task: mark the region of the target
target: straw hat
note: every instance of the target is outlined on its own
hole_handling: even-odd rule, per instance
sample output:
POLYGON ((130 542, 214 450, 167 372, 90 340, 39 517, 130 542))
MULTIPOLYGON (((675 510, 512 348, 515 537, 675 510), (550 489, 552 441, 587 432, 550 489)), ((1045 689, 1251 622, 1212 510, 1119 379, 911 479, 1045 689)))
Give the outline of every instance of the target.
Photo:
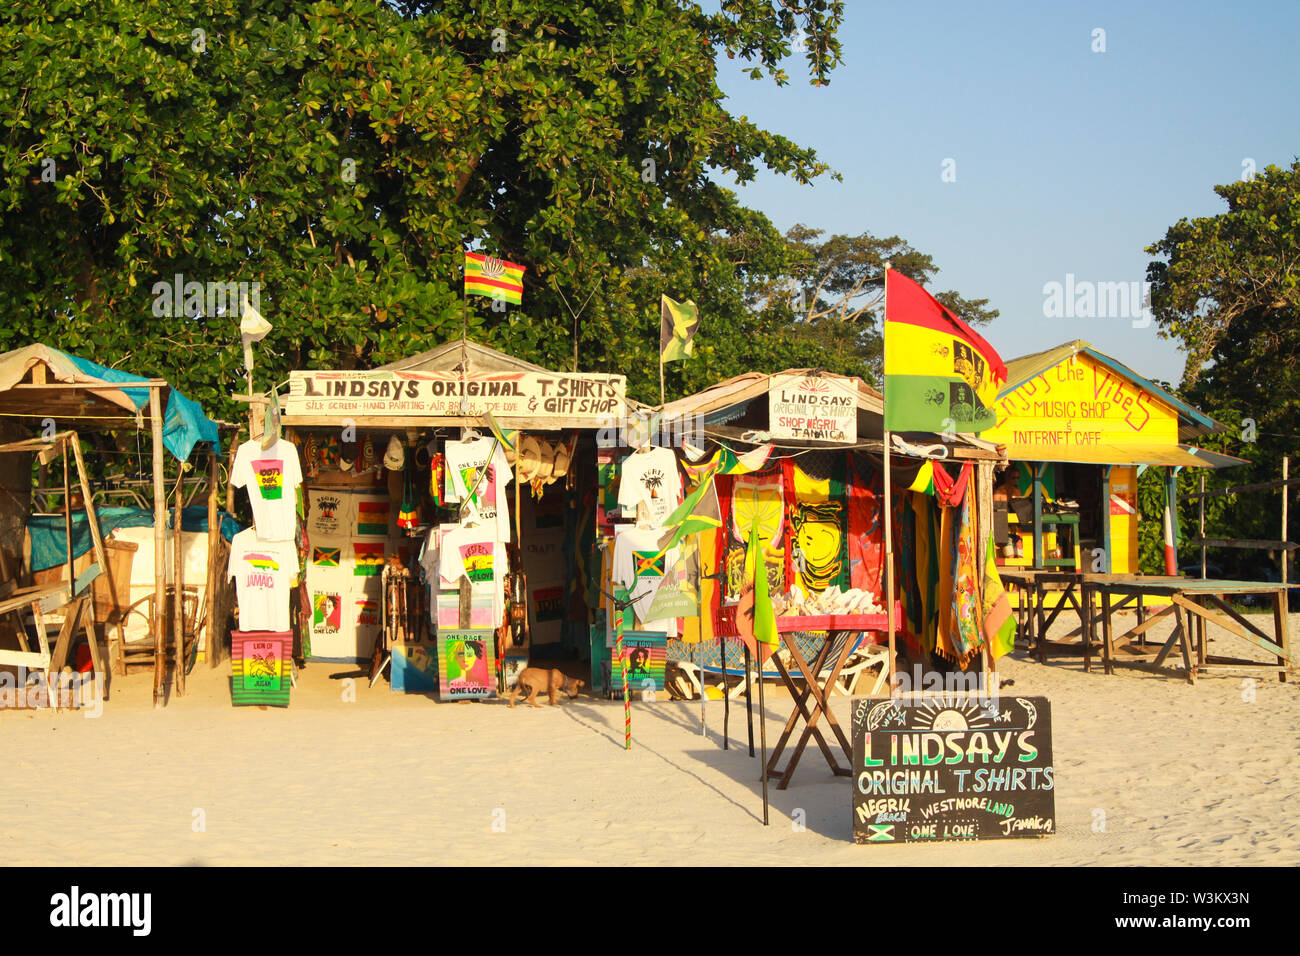
POLYGON ((542 459, 541 444, 537 438, 530 435, 522 438, 518 444, 518 479, 524 483, 533 480, 540 468, 542 459))
POLYGON ((403 444, 395 434, 390 439, 383 460, 384 467, 391 471, 400 471, 404 467, 405 455, 403 444))
POLYGON ((548 484, 555 482, 554 471, 555 447, 551 442, 540 442, 540 460, 539 465, 533 476, 533 481, 548 484))
POLYGON ((570 439, 556 444, 555 449, 552 480, 563 478, 568 474, 573 454, 574 439, 570 439))

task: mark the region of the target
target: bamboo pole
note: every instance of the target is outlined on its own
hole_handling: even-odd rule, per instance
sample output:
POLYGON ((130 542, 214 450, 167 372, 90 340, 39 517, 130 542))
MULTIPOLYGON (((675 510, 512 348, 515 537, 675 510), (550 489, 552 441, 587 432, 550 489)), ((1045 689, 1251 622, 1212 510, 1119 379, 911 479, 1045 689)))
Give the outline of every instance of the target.
POLYGON ((181 462, 178 466, 178 472, 174 494, 175 499, 172 536, 173 542, 173 614, 174 666, 173 685, 178 696, 184 696, 185 686, 184 616, 182 533, 183 482, 187 463, 181 462))
POLYGON ((208 473, 209 490, 207 506, 208 534, 207 547, 207 571, 205 587, 206 609, 204 627, 207 657, 210 668, 216 667, 218 663, 218 642, 215 638, 216 616, 216 603, 215 596, 218 574, 216 556, 219 546, 219 529, 217 501, 218 459, 216 447, 210 445, 208 459, 208 473))
POLYGON ((166 497, 163 474, 163 458, 161 397, 158 389, 151 387, 149 396, 152 448, 152 459, 154 506, 154 536, 155 618, 153 623, 155 651, 154 668, 154 707, 162 707, 162 689, 164 668, 165 616, 162 612, 166 597, 165 564, 165 543, 166 497))

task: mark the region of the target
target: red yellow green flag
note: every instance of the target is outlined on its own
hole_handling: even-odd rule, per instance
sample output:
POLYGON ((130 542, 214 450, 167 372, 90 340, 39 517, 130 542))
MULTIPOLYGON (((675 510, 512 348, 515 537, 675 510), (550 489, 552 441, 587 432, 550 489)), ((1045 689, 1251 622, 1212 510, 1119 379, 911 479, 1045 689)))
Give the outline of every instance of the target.
POLYGON ((959 317, 928 294, 920 285, 893 269, 886 270, 885 328, 884 332, 885 428, 891 431, 958 432, 971 433, 990 428, 995 424, 994 406, 999 386, 1006 381, 1006 368, 997 352, 959 317))
POLYGON ((497 258, 467 251, 465 265, 465 294, 483 295, 515 304, 522 304, 523 274, 526 267, 497 258))

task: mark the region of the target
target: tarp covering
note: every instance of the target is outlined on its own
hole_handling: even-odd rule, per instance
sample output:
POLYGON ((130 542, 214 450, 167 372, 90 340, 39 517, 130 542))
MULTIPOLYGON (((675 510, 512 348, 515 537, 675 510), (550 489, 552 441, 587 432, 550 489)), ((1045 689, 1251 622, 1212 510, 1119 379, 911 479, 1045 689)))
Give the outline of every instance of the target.
MULTIPOLYGON (((31 540, 31 555, 30 568, 33 572, 47 569, 66 562, 64 515, 34 515, 27 521, 31 540)), ((152 526, 154 517, 152 511, 130 506, 97 506, 95 510, 100 526, 101 534, 107 538, 116 528, 152 526)), ((72 547, 74 559, 91 549, 93 543, 85 511, 74 511, 72 525, 72 547)), ((189 532, 207 532, 207 505, 193 505, 182 509, 182 530, 189 532)), ((229 542, 242 527, 230 514, 223 511, 219 514, 220 532, 229 542)), ((169 527, 173 512, 168 509, 169 527)))
MULTIPOLYGON (((88 389, 106 384, 126 387, 95 390, 99 397, 130 411, 140 411, 149 404, 149 388, 129 386, 134 383, 147 383, 149 379, 103 366, 88 360, 42 344, 34 344, 0 355, 0 391, 8 390, 23 381, 29 370, 39 364, 45 364, 55 382, 87 385, 88 389)), ((170 388, 164 415, 163 444, 171 454, 181 461, 188 459, 196 443, 207 442, 220 453, 220 442, 217 424, 207 417, 198 403, 187 398, 174 388, 170 388)))

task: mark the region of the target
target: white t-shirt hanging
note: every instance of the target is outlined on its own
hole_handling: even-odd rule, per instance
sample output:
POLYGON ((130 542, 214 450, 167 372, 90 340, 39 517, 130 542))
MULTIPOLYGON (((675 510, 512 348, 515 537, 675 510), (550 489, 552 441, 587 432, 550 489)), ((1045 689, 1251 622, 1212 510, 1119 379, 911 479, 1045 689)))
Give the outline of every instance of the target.
POLYGON ((645 500, 652 524, 659 527, 680 502, 682 489, 674 452, 669 448, 656 447, 646 451, 633 452, 624 459, 621 466, 618 502, 627 516, 635 516, 638 503, 645 500))
POLYGON ((262 541, 289 541, 294 538, 296 529, 296 491, 302 480, 297 447, 289 441, 280 438, 270 449, 262 449, 260 442, 255 440, 243 443, 238 449, 230 479, 233 487, 247 487, 257 534, 262 541))
POLYGON ((259 538, 255 529, 249 528, 237 534, 231 542, 227 576, 235 578, 240 629, 246 631, 285 631, 290 629, 290 603, 291 581, 297 571, 298 554, 292 541, 267 541, 259 538))
POLYGON ((496 539, 494 529, 489 526, 479 525, 474 527, 459 526, 443 534, 439 550, 439 565, 442 588, 448 589, 457 587, 462 574, 470 580, 473 593, 491 595, 494 621, 499 623, 504 613, 504 585, 507 561, 505 547, 496 539))
MULTIPOLYGON (((612 572, 612 582, 625 588, 630 588, 630 595, 634 600, 632 607, 638 621, 642 623, 668 568, 678 561, 678 550, 675 546, 661 556, 655 557, 660 549, 659 541, 666 534, 663 529, 641 529, 629 527, 617 530, 615 542, 612 572)), ((671 636, 677 636, 676 619, 655 622, 648 630, 661 631, 671 636)))
POLYGON ((356 509, 356 496, 347 492, 329 489, 313 489, 308 492, 307 530, 309 538, 324 537, 346 537, 352 533, 356 509))
POLYGON ((510 522, 506 487, 512 477, 511 467, 499 442, 494 439, 482 437, 468 442, 458 441, 447 441, 444 446, 446 465, 446 500, 451 503, 458 503, 468 500, 466 519, 494 525, 498 540, 506 541, 510 540, 510 522), (485 468, 489 471, 479 482, 479 472, 485 468))

